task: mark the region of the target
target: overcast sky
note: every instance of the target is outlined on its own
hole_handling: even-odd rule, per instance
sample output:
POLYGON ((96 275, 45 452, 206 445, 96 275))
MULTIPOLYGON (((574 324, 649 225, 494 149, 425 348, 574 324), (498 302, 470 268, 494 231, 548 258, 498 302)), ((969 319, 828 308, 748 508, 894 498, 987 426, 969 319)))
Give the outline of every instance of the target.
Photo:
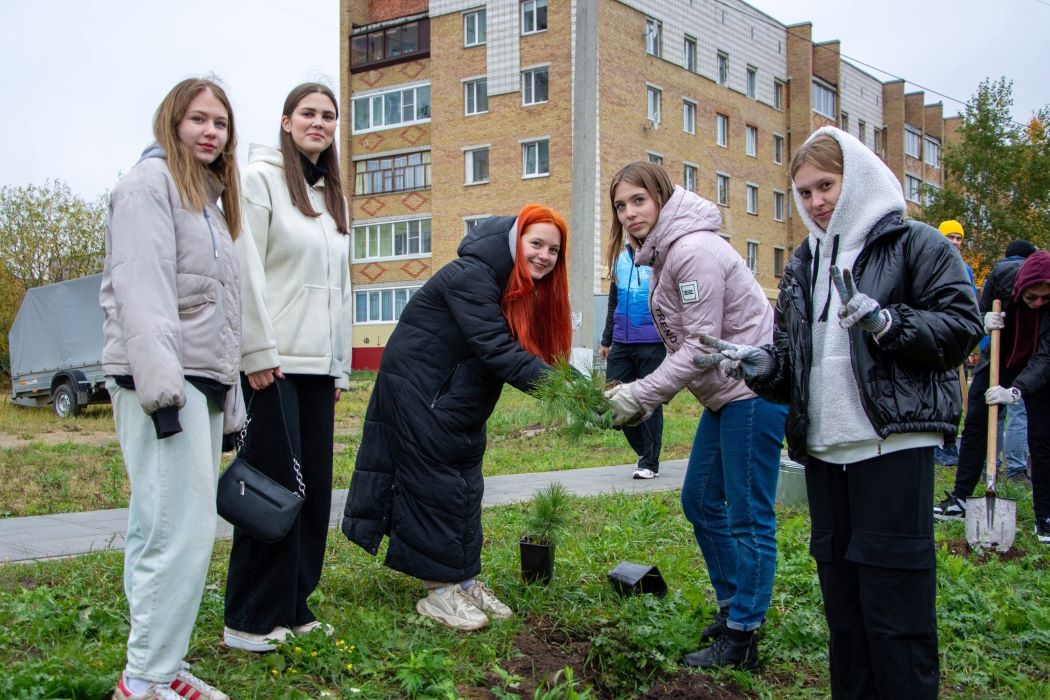
MULTIPOLYGON (((339 72, 339 0, 0 0, 0 92, 4 97, 0 118, 0 185, 42 184, 45 179, 60 179, 88 199, 111 189, 119 173, 128 171, 151 138, 152 114, 166 92, 181 78, 211 72, 223 79, 233 103, 243 158, 249 142, 275 143, 282 101, 290 87, 307 80, 322 80, 338 90, 339 72)), ((983 78, 1005 76, 1014 80, 1015 120, 1024 121, 1039 107, 1050 103, 1050 0, 999 0, 996 4, 974 0, 825 0, 756 0, 752 4, 784 23, 812 21, 815 41, 840 39, 843 54, 910 81, 907 89, 927 88, 927 102, 944 101, 946 117, 962 107, 932 90, 965 102, 983 78)), ((884 81, 892 76, 859 65, 884 81)))

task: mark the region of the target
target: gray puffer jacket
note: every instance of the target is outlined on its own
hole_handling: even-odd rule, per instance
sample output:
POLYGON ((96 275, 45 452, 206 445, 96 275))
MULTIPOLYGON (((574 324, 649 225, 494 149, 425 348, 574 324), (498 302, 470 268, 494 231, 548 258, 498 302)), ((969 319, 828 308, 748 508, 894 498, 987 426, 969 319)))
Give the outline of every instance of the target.
POLYGON ((148 415, 163 407, 185 405, 184 377, 191 376, 215 380, 234 389, 227 392, 223 432, 234 432, 244 421, 244 409, 238 381, 241 345, 241 303, 236 251, 223 214, 216 203, 223 187, 213 181, 204 213, 184 209, 163 150, 156 144, 145 151, 141 160, 119 183, 111 194, 105 238, 106 253, 100 299, 104 314, 103 371, 110 376, 131 375, 142 407, 148 415))

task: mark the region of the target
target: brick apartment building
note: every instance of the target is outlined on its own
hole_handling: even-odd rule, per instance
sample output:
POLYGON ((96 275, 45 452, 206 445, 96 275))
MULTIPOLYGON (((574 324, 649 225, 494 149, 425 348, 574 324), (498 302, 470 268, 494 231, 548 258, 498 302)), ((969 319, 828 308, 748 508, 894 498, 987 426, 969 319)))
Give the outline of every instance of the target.
POLYGON ((352 217, 352 273, 355 290, 354 367, 374 368, 406 300, 435 270, 453 258, 464 234, 480 217, 515 213, 524 203, 537 202, 556 208, 569 222, 570 297, 579 322, 574 345, 595 348, 604 318, 608 281, 603 259, 611 217, 606 185, 623 164, 645 158, 663 163, 674 181, 721 205, 724 236, 747 262, 771 298, 788 257, 806 233, 793 211, 788 167, 793 146, 824 124, 837 124, 862 139, 899 176, 908 201, 918 205, 922 184, 938 187, 944 175, 939 152, 947 131, 940 104, 927 105, 922 92, 905 93, 903 81, 882 82, 842 59, 838 42, 812 43, 812 24, 785 25, 745 2, 727 0, 341 0, 342 129, 340 146, 352 217))

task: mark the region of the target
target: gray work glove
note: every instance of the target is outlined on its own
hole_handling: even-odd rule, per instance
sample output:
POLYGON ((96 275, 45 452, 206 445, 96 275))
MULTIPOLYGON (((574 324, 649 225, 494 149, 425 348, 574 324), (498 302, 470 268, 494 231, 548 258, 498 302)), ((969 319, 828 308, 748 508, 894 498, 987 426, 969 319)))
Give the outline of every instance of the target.
POLYGON ((985 313, 983 318, 985 334, 989 334, 994 330, 1005 328, 1005 312, 993 312, 995 311, 985 313))
POLYGON ((632 383, 616 385, 604 393, 609 402, 613 412, 613 426, 632 426, 643 422, 648 416, 643 406, 635 397, 631 388, 632 383))
POLYGON ((831 279, 840 297, 842 304, 839 310, 840 327, 848 329, 855 325, 859 326, 863 330, 874 335, 879 334, 889 326, 891 319, 889 312, 881 308, 876 300, 865 294, 857 292, 849 269, 840 271, 837 266, 831 266, 830 271, 831 279))
POLYGON ((1022 399, 1021 391, 1013 387, 1007 388, 997 385, 988 388, 985 393, 986 404, 991 405, 1010 405, 1020 403, 1022 399))
POLYGON ((773 357, 767 350, 749 345, 736 345, 709 335, 701 335, 700 339, 704 346, 718 350, 714 353, 694 356, 694 362, 697 366, 707 368, 717 365, 727 377, 738 380, 763 379, 773 372, 773 357))

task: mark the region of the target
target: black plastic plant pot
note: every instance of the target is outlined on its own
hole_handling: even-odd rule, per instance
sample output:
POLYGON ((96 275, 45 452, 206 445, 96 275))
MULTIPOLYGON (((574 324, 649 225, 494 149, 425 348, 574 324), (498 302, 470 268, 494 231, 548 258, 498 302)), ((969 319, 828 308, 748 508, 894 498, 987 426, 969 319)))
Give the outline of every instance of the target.
POLYGON ((527 583, 549 584, 552 579, 553 572, 555 545, 534 543, 527 534, 520 541, 521 572, 523 580, 527 583))

